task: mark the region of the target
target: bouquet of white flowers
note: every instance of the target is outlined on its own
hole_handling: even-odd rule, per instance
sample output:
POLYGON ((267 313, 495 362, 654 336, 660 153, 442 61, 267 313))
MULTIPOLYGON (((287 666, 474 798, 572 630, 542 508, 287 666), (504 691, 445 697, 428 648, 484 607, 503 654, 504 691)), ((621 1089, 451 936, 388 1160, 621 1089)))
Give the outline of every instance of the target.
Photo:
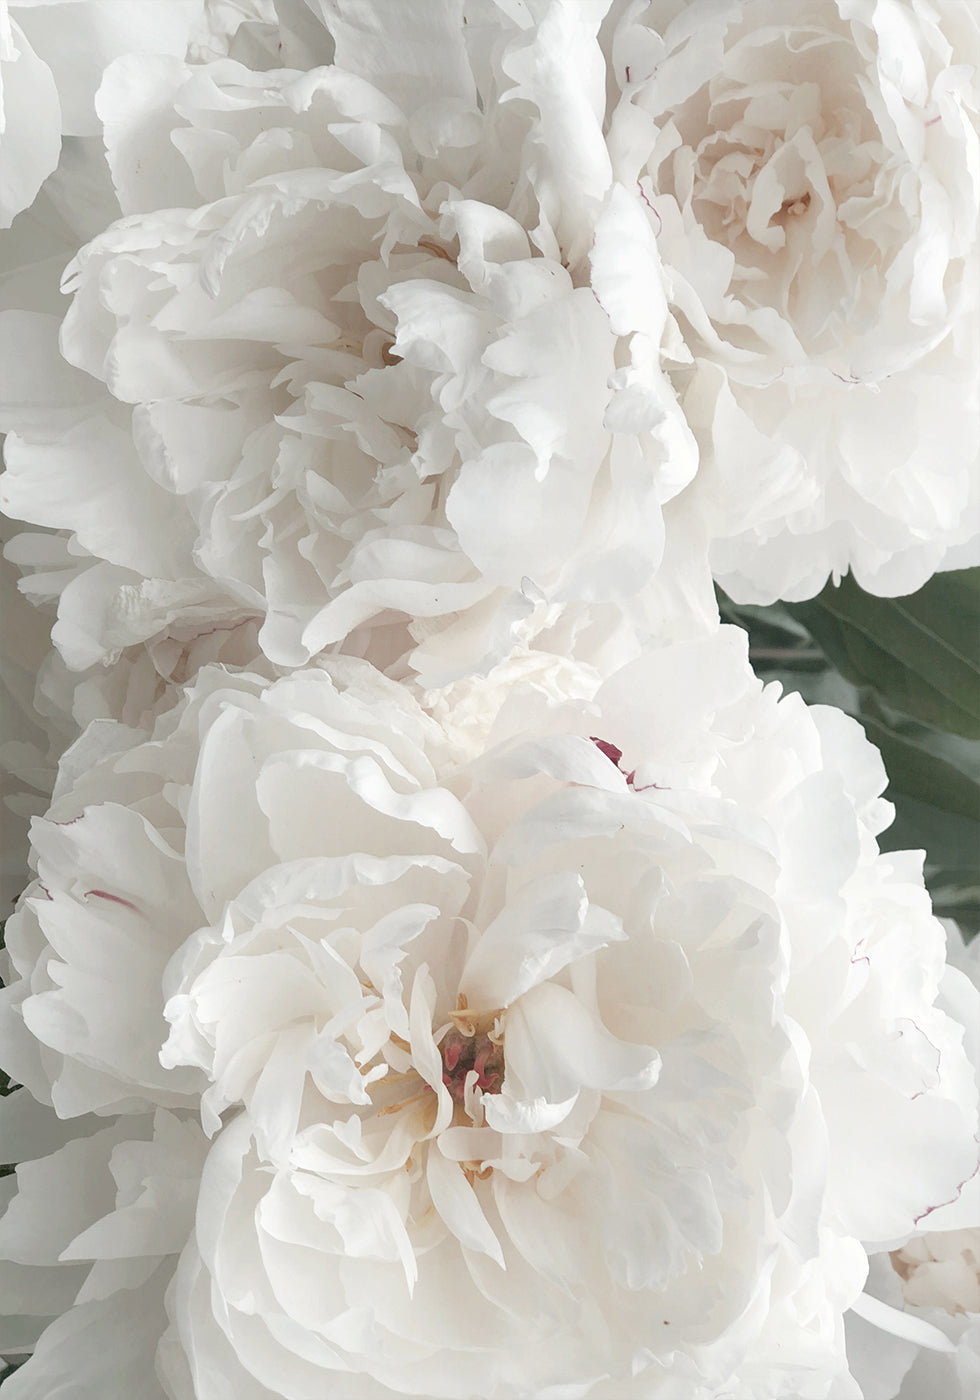
POLYGON ((980 614, 979 321, 980 19, 966 0, 134 0, 0 0, 0 419, 6 710, 0 766, 8 829, 0 1000, 0 1345, 9 1400, 916 1400, 973 1395, 980 1375, 980 992, 975 925, 980 667, 969 633, 980 614))

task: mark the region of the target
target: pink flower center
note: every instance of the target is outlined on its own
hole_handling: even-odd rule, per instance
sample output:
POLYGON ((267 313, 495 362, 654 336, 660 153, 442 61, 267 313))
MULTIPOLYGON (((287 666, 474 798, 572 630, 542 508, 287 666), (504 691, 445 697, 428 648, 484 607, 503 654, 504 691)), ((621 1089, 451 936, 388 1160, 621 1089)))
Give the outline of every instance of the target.
POLYGON ((443 1081, 455 1103, 463 1105, 466 1076, 473 1070, 477 1075, 476 1086, 485 1093, 500 1093, 504 1075, 504 1057, 502 1045, 494 1042, 487 1034, 479 1033, 468 1035, 457 1029, 451 1029, 442 1042, 443 1081))

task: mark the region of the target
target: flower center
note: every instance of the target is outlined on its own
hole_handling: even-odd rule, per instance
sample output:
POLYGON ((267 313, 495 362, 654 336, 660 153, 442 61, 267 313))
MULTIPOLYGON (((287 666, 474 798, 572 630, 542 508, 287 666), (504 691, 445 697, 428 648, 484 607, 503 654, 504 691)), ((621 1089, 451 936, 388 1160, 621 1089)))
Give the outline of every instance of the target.
POLYGON ((504 1073, 503 1046, 493 1042, 487 1034, 467 1035, 455 1029, 448 1032, 442 1044, 443 1080, 455 1103, 462 1105, 467 1076, 471 1070, 477 1074, 475 1085, 484 1093, 500 1093, 504 1073))
POLYGON ((484 1093, 500 1093, 504 1076, 504 1053, 498 1011, 478 1012, 469 1010, 466 997, 460 993, 456 1011, 449 1014, 454 1026, 446 1034, 441 1045, 444 1084, 456 1104, 463 1105, 468 1074, 472 1071, 477 1075, 474 1086, 484 1093))

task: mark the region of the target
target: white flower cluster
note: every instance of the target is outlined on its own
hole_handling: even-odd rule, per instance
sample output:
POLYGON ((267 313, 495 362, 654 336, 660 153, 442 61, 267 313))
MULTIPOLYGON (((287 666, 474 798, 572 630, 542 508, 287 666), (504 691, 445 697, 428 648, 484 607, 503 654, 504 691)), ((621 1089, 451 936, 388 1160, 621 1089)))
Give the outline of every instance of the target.
POLYGON ((808 597, 849 569, 872 592, 901 593, 977 552, 976 388, 979 23, 969 6, 906 0, 497 0, 0 0, 4 273, 0 280, 3 590, 12 627, 0 788, 31 839, 6 857, 0 1064, 19 1088, 1 1100, 0 1300, 5 1400, 395 1400, 913 1400, 938 1375, 967 1392, 980 1357, 975 969, 932 915, 919 853, 881 853, 886 772, 855 721, 755 678, 741 629, 719 626, 713 580, 743 602, 808 597))

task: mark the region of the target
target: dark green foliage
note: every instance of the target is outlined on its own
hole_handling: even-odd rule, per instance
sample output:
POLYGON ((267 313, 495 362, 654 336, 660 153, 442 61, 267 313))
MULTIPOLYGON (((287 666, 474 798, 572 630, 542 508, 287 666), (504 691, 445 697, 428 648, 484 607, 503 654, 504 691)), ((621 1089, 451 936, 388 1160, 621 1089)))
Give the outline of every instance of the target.
POLYGON ((846 680, 876 696, 884 705, 934 730, 980 740, 980 569, 937 574, 917 593, 901 598, 877 598, 863 592, 849 575, 808 602, 785 605, 787 612, 802 625, 846 680))
POLYGON ((879 839, 883 849, 925 849, 926 878, 937 914, 956 919, 967 939, 980 930, 980 568, 935 575, 918 593, 892 600, 865 594, 849 576, 806 603, 780 604, 765 608, 736 605, 720 593, 721 617, 748 630, 752 663, 763 680, 778 679, 787 690, 798 690, 809 703, 836 704, 859 720, 882 754, 890 778, 886 795, 896 806, 896 821, 879 839))

